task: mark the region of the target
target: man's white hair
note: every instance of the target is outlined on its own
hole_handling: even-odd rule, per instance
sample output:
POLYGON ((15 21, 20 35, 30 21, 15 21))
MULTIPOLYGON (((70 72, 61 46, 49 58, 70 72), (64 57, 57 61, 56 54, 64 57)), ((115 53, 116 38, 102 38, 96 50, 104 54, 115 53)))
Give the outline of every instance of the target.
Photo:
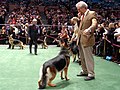
POLYGON ((78 8, 88 8, 87 2, 86 4, 84 1, 81 1, 77 3, 76 6, 78 8))
POLYGON ((35 19, 31 20, 37 22, 37 19, 33 18, 35 19))

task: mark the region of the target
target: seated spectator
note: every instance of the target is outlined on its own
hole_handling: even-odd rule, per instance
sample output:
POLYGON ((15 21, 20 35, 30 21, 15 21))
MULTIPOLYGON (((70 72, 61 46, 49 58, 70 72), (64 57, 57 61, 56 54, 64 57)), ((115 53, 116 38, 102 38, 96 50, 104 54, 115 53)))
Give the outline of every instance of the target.
POLYGON ((6 44, 7 37, 6 30, 5 26, 2 26, 2 29, 0 33, 0 40, 1 38, 0 44, 6 44))

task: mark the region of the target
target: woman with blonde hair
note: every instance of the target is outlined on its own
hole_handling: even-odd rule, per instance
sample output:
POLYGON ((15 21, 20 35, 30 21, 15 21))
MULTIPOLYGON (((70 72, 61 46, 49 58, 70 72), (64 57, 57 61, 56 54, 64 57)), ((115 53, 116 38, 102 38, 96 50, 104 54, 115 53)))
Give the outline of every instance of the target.
POLYGON ((79 25, 78 22, 80 21, 78 17, 73 17, 70 21, 72 22, 70 23, 74 25, 74 32, 71 39, 71 43, 73 41, 76 41, 78 34, 79 25))

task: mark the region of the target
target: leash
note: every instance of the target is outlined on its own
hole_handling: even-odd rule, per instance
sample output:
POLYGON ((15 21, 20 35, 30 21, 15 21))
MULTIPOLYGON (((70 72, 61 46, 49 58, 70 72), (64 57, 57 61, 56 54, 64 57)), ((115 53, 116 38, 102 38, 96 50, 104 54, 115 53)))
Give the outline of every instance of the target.
MULTIPOLYGON (((120 48, 120 45, 114 44, 114 43, 110 45, 115 46, 120 48)), ((111 43, 111 41, 106 38, 104 39, 109 43, 111 43)))
POLYGON ((53 39, 57 39, 56 38, 49 35, 45 35, 48 37, 53 39))

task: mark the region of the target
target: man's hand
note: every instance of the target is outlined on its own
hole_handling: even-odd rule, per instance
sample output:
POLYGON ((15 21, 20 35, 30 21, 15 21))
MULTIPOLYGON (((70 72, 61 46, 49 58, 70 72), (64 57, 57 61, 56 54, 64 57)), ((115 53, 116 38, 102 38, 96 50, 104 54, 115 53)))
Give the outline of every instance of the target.
POLYGON ((81 13, 76 14, 78 15, 78 18, 81 18, 81 13))
POLYGON ((29 40, 31 40, 30 36, 28 39, 29 40))
POLYGON ((91 33, 91 29, 87 28, 89 29, 85 29, 83 32, 83 35, 89 35, 91 33))

